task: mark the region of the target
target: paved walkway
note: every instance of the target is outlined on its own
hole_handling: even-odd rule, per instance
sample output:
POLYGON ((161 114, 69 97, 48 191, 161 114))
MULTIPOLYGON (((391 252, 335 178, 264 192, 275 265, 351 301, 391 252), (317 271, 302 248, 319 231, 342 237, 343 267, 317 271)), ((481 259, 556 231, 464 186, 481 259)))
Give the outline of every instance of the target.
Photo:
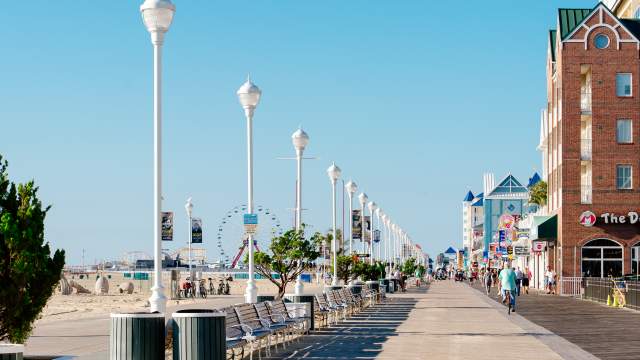
MULTIPOLYGON (((77 356, 81 359, 108 359, 109 353, 109 343, 110 321, 109 313, 100 316, 68 321, 54 321, 38 323, 26 345, 26 355, 33 356, 77 356)), ((210 296, 205 303, 191 304, 187 299, 179 305, 169 307, 167 314, 180 309, 193 308, 220 308, 237 303, 243 302, 243 296, 210 296)))
POLYGON ((432 284, 429 289, 415 289, 403 294, 391 295, 386 303, 367 310, 345 322, 331 328, 315 332, 286 351, 272 357, 279 359, 489 359, 505 356, 524 360, 529 359, 589 359, 593 357, 576 346, 515 314, 508 317, 505 307, 490 300, 486 296, 464 284, 447 281, 432 284))
MULTIPOLYGON (((603 360, 617 360, 640 359, 640 312, 628 309, 621 309, 611 308, 599 303, 565 296, 548 295, 533 289, 529 294, 524 294, 517 298, 519 314, 528 320, 551 331, 603 360)), ((496 299, 496 290, 495 286, 492 290, 491 299, 496 299)), ((480 283, 475 283, 474 287, 480 289, 480 283)))

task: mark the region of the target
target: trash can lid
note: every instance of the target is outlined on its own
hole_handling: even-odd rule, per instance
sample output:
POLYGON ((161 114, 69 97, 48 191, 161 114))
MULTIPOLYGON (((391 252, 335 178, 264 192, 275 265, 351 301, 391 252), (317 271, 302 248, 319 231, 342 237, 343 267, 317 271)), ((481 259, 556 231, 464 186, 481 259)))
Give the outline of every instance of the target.
POLYGON ((182 309, 184 310, 179 310, 173 313, 172 316, 174 318, 201 317, 226 317, 226 313, 220 311, 209 309, 182 309))
POLYGON ((17 353, 24 352, 24 345, 18 344, 0 344, 0 354, 13 354, 17 353))
POLYGON ((111 313, 110 316, 112 318, 164 318, 164 313, 160 313, 156 312, 152 313, 144 312, 132 312, 128 313, 111 313))

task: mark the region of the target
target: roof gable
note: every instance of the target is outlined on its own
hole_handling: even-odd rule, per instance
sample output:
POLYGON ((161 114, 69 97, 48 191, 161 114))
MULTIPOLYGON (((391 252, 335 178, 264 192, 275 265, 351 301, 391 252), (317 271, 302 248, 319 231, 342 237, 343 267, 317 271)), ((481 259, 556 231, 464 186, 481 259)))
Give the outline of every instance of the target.
POLYGON ((512 175, 510 174, 492 190, 489 196, 503 195, 512 194, 525 194, 529 191, 512 175))
POLYGON ((463 202, 469 202, 473 200, 474 198, 473 192, 469 191, 468 192, 463 200, 463 202))
POLYGON ((568 14, 574 14, 573 19, 576 20, 581 17, 575 14, 584 13, 584 9, 559 9, 558 25, 560 34, 561 46, 565 43, 584 43, 585 50, 589 48, 589 37, 592 31, 601 28, 606 28, 613 33, 615 39, 612 40, 616 47, 616 49, 620 49, 620 43, 635 43, 637 48, 640 49, 640 26, 634 20, 624 21, 616 17, 609 9, 606 5, 601 2, 591 10, 577 22, 571 21, 572 16, 568 14))
POLYGON ((566 39, 589 15, 595 9, 575 9, 560 8, 558 11, 558 22, 560 35, 562 40, 566 39))
POLYGON ((453 247, 450 247, 443 253, 448 254, 453 254, 457 253, 457 249, 456 251, 453 247))
POLYGON ((529 188, 541 181, 541 178, 537 172, 535 172, 533 176, 530 178, 528 183, 527 188, 529 188))

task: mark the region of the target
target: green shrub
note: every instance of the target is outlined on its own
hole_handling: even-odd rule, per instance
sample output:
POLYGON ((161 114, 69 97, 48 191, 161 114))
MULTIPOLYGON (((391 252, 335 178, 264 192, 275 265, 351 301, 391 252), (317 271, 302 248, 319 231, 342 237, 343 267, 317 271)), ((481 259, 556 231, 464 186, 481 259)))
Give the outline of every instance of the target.
POLYGON ((33 323, 37 318, 51 296, 59 280, 64 264, 65 255, 64 250, 56 250, 52 259, 50 249, 44 238, 44 219, 50 207, 44 208, 37 196, 38 189, 33 181, 17 185, 9 181, 7 171, 7 162, 0 157, 0 341, 8 341, 16 343, 24 343, 30 335, 33 323))

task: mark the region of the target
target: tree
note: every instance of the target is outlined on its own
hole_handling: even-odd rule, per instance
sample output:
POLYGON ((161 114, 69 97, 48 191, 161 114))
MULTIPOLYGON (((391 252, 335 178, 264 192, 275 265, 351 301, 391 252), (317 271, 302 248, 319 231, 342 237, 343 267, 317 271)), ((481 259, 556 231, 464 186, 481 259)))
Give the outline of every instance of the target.
POLYGON ((547 183, 544 181, 539 181, 530 188, 530 194, 529 203, 536 204, 540 206, 544 206, 547 202, 547 183))
POLYGON ((415 273, 415 271, 417 267, 415 258, 411 257, 412 258, 407 259, 403 265, 402 266, 402 272, 408 276, 410 276, 415 273))
POLYGON ((370 264, 365 261, 360 261, 355 263, 353 272, 357 276, 361 277, 362 280, 367 281, 375 281, 381 278, 382 273, 380 269, 377 264, 370 264))
POLYGON ((315 233, 310 240, 304 238, 304 228, 297 231, 293 229, 286 231, 283 235, 272 238, 270 246, 271 255, 265 252, 258 251, 254 255, 254 262, 256 271, 271 282, 278 287, 278 299, 283 297, 285 293, 287 285, 294 280, 305 270, 309 269, 312 262, 318 258, 320 254, 317 250, 317 245, 323 235, 315 233))
MULTIPOLYGON (((355 262, 352 256, 339 255, 337 259, 338 266, 337 273, 338 278, 347 284, 354 274, 354 268, 355 262)), ((331 266, 331 271, 333 271, 333 266, 331 266)))
POLYGON ((8 163, 0 157, 0 342, 6 340, 16 343, 24 343, 30 335, 33 323, 40 314, 58 283, 64 264, 65 255, 64 250, 56 250, 52 259, 49 245, 44 238, 44 220, 50 206, 44 208, 37 196, 38 189, 33 181, 17 185, 9 181, 7 171, 8 163))

